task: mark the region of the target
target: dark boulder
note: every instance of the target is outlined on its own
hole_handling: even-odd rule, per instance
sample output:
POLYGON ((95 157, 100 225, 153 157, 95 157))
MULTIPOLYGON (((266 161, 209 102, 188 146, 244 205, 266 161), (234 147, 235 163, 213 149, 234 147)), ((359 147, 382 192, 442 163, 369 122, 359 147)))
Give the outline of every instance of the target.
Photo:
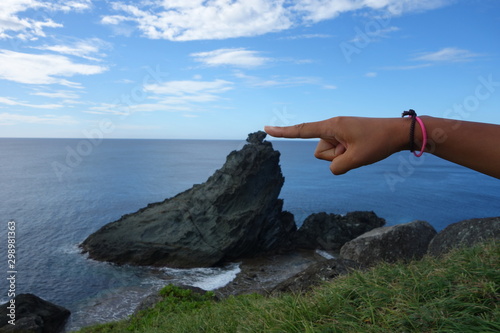
POLYGON ((340 254, 341 258, 353 260, 362 264, 369 266, 381 261, 391 262, 402 261, 406 261, 422 258, 427 251, 429 243, 436 234, 435 230, 428 222, 422 221, 415 221, 413 222, 387 227, 376 228, 364 234, 345 244, 341 249, 340 254))
POLYGON ((0 332, 47 333, 57 333, 62 331, 67 319, 70 315, 70 311, 62 307, 42 299, 32 294, 19 294, 14 298, 12 303, 10 301, 0 306, 0 332), (15 306, 14 310, 11 304, 15 306))
POLYGON ((338 250, 347 242, 375 228, 381 227, 385 224, 385 220, 379 217, 373 212, 356 211, 348 213, 344 215, 321 213, 312 214, 305 219, 303 224, 296 233, 296 243, 297 247, 307 249, 338 250))
POLYGON ((81 245, 84 252, 89 252, 89 258, 121 264, 164 266, 184 268, 212 266, 222 262, 285 248, 292 246, 292 236, 296 230, 293 215, 282 210, 283 202, 278 197, 284 181, 279 164, 279 152, 274 150, 270 142, 264 141, 265 132, 259 132, 249 135, 248 142, 241 150, 231 152, 222 168, 218 170, 205 182, 162 202, 151 204, 135 213, 125 215, 117 221, 107 224, 87 238, 81 245))
POLYGON ((331 259, 313 264, 303 271, 295 275, 280 283, 271 291, 271 295, 275 295, 286 292, 299 293, 304 293, 323 283, 334 279, 339 276, 344 275, 353 270, 363 269, 362 265, 354 261, 343 259, 331 259))
POLYGON ((448 226, 436 235, 429 245, 428 252, 429 254, 437 256, 445 253, 456 247, 470 247, 477 243, 492 239, 500 239, 500 217, 494 217, 492 218, 479 218, 466 220, 448 225, 448 226))

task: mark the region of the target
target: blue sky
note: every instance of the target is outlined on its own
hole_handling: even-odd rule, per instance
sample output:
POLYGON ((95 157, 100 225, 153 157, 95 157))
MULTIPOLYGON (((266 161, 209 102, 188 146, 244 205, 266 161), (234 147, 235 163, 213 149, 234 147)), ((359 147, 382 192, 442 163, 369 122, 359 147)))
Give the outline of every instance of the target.
POLYGON ((329 118, 338 115, 381 117, 399 117, 402 111, 412 108, 421 114, 474 121, 500 123, 500 2, 496 0, 285 0, 182 0, 107 1, 89 0, 3 0, 0 4, 0 137, 63 137, 241 139, 266 125, 286 125, 329 118))

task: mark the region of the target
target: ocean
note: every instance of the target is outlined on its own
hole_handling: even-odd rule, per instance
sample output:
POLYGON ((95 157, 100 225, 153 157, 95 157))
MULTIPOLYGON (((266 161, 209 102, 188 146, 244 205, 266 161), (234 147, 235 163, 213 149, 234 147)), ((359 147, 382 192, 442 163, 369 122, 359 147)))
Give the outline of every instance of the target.
MULTIPOLYGON (((105 224, 119 219, 122 215, 134 212, 150 203, 161 201, 204 181, 223 164, 228 153, 242 148, 246 141, 189 140, 83 139, 0 139, 0 240, 0 271, 5 277, 0 279, 0 302, 9 301, 7 234, 9 222, 16 222, 15 293, 33 293, 45 299, 68 308, 73 313, 68 326, 70 330, 94 323, 122 318, 129 314, 143 296, 169 283, 181 283, 197 286, 208 290, 220 287, 232 280, 239 272, 238 263, 229 263, 224 267, 182 270, 178 269, 119 266, 89 260, 77 246, 90 234, 105 224)), ((341 176, 332 176, 327 162, 317 160, 312 156, 316 142, 305 140, 276 140, 272 144, 281 154, 280 162, 285 181, 280 196, 284 201, 284 208, 294 214, 298 227, 311 213, 320 212, 342 214, 357 210, 373 211, 392 225, 418 220, 428 221, 439 231, 451 223, 470 218, 500 216, 500 181, 427 154, 419 159, 406 152, 396 154, 381 162, 355 170, 341 176)))

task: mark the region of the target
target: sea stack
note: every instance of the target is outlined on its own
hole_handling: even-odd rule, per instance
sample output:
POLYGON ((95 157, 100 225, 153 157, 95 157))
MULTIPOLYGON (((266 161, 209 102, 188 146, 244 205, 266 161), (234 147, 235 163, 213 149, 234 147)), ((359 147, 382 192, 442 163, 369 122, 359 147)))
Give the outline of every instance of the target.
POLYGON ((248 136, 247 143, 241 150, 231 152, 227 157, 225 164, 210 177, 207 181, 162 202, 150 204, 134 213, 125 215, 118 220, 106 225, 88 237, 81 245, 84 252, 88 252, 90 258, 97 260, 123 264, 176 267, 181 268, 213 266, 228 261, 290 247, 292 236, 296 230, 293 215, 282 210, 283 202, 278 196, 284 181, 279 164, 280 153, 273 149, 271 142, 264 141, 266 134, 260 131, 248 136))

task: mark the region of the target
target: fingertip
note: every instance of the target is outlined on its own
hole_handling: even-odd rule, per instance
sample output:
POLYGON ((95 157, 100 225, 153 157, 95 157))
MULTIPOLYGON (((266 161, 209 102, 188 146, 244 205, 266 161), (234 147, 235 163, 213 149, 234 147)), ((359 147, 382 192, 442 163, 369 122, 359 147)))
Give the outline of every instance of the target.
POLYGON ((280 136, 280 128, 275 126, 264 126, 264 131, 268 134, 272 136, 280 136))
POLYGON ((266 125, 265 127, 264 125, 264 131, 266 132, 273 131, 271 130, 275 127, 274 126, 270 126, 266 125))

